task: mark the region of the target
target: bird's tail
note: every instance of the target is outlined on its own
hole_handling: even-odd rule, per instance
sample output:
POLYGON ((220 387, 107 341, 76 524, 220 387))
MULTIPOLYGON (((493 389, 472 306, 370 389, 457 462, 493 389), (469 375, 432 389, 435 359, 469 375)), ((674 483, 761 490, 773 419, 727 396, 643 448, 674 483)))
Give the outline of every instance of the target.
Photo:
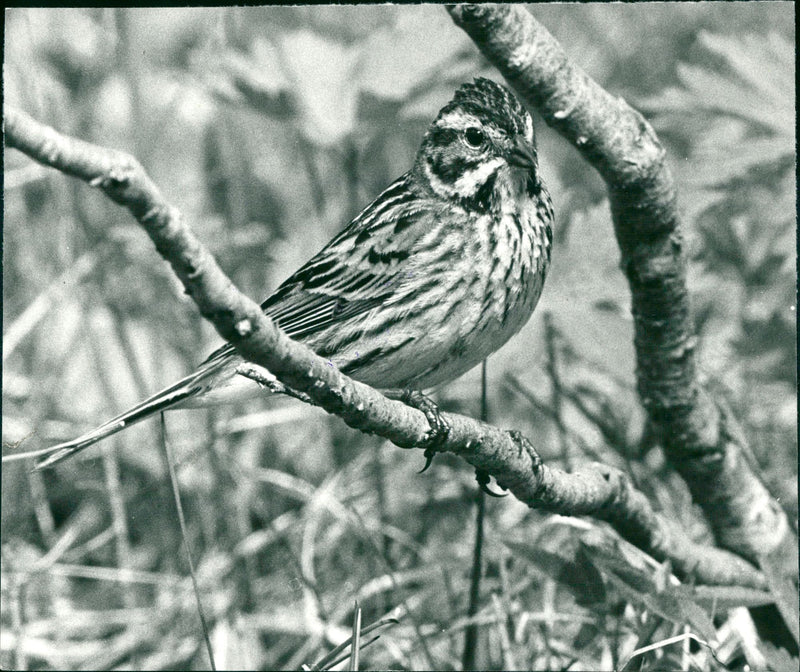
POLYGON ((195 372, 141 402, 124 413, 110 420, 91 431, 75 439, 57 445, 48 450, 46 457, 36 463, 35 470, 49 467, 77 453, 99 441, 136 423, 154 414, 172 407, 202 393, 207 389, 202 380, 203 376, 195 372))

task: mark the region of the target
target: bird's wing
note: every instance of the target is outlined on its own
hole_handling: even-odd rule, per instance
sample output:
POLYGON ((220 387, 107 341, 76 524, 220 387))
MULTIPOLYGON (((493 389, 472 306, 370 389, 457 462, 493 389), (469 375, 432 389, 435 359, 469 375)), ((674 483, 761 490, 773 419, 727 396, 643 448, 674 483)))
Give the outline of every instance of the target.
MULTIPOLYGON (((262 309, 293 339, 303 340, 335 324, 350 320, 400 296, 405 291, 408 268, 413 262, 407 249, 409 238, 424 235, 425 229, 426 211, 433 207, 429 201, 413 191, 410 184, 411 176, 408 172, 385 190, 318 253, 279 286, 274 293, 261 304, 262 309)), ((213 353, 205 363, 210 363, 233 352, 232 346, 226 344, 213 353)))

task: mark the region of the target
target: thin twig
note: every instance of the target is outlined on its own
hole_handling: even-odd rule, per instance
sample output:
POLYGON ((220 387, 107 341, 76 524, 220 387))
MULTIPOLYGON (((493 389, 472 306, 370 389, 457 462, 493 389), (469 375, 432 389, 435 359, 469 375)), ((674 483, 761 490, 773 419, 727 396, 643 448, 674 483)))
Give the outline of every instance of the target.
POLYGON ((311 405, 315 405, 313 400, 307 394, 293 390, 280 381, 266 369, 252 364, 248 362, 245 362, 236 367, 236 373, 252 380, 257 383, 263 388, 275 394, 282 394, 299 400, 311 405))
POLYGON ((503 670, 514 670, 519 669, 514 657, 508 632, 506 615, 503 610, 503 606, 498 596, 493 592, 491 596, 493 608, 495 612, 497 620, 497 627, 502 655, 503 670))
POLYGON ((160 415, 162 444, 169 467, 169 473, 185 551, 197 606, 205 643, 209 657, 211 669, 216 671, 215 661, 199 589, 196 577, 194 565, 188 540, 188 533, 181 501, 174 464, 170 454, 169 443, 167 439, 164 415, 162 411, 160 415))
POLYGON ((551 404, 559 440, 563 465, 567 471, 571 471, 571 463, 569 447, 562 409, 562 390, 556 341, 557 335, 551 311, 546 311, 544 315, 545 337, 547 352, 547 369, 551 382, 551 404))
MULTIPOLYGON (((477 614, 480 598, 480 589, 482 570, 482 556, 486 495, 482 488, 478 488, 476 498, 476 526, 471 573, 469 600, 467 617, 471 618, 477 614)), ((473 622, 466 628, 462 661, 462 669, 471 670, 475 669, 477 650, 477 641, 479 633, 479 623, 473 622)), ((487 371, 487 359, 482 361, 481 394, 481 418, 482 422, 488 422, 487 371)))

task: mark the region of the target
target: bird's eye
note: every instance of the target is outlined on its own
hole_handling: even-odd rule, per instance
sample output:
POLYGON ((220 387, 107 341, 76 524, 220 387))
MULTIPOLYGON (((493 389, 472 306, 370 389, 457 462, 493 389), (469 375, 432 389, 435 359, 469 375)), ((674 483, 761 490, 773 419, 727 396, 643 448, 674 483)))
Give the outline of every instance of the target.
POLYGON ((486 137, 484 133, 480 128, 474 127, 468 127, 464 133, 464 139, 466 144, 470 147, 476 149, 481 147, 486 142, 486 137))

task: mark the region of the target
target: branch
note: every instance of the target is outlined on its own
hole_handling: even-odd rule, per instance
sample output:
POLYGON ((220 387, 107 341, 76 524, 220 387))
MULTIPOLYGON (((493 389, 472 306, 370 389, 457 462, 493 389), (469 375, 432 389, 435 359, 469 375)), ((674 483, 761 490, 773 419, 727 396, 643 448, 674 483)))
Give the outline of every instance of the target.
POLYGON ((749 449, 732 416, 724 413, 698 380, 694 351, 696 341, 690 315, 683 242, 673 181, 664 161, 665 153, 649 123, 622 99, 611 95, 570 62, 559 44, 526 9, 517 5, 460 5, 447 7, 455 23, 461 27, 529 104, 537 108, 547 123, 569 140, 606 180, 615 231, 632 296, 639 395, 651 421, 659 428, 666 455, 688 484, 695 501, 702 507, 720 544, 752 560, 776 547, 795 544, 785 515, 748 463, 749 449))
MULTIPOLYGON (((138 162, 129 155, 64 136, 13 108, 4 108, 6 143, 35 159, 94 185, 133 214, 174 270, 202 313, 245 359, 268 369, 281 383, 306 396, 313 403, 342 418, 351 427, 389 439, 401 448, 419 445, 429 428, 424 413, 389 399, 367 385, 352 380, 303 345, 287 337, 255 303, 240 293, 184 222, 178 210, 168 204, 138 162)), ((543 465, 536 451, 524 437, 462 415, 444 413, 452 431, 438 450, 456 453, 476 467, 491 474, 526 505, 570 515, 590 515, 609 522, 622 536, 660 561, 669 560, 680 574, 708 584, 738 585, 764 589, 765 578, 747 562, 723 550, 698 546, 689 540, 683 531, 653 510, 645 496, 635 490, 623 472, 601 465, 593 465, 571 474, 543 465)))

